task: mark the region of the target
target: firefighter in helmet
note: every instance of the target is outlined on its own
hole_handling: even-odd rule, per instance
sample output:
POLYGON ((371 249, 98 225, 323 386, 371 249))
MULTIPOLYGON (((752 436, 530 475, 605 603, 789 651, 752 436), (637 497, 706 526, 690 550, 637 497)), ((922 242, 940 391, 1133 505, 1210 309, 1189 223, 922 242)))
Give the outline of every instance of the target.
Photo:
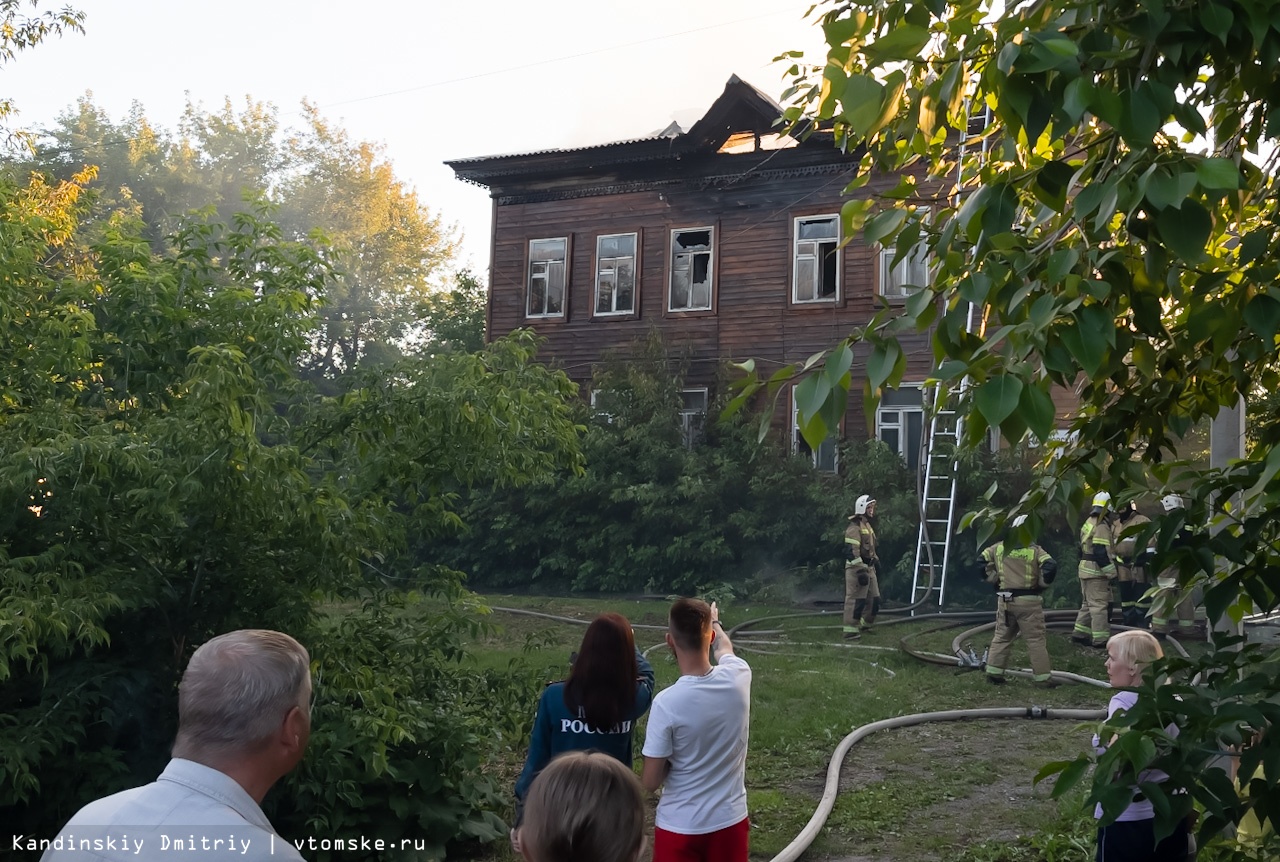
POLYGON ((1021 634, 1025 639, 1032 666, 1034 683, 1042 687, 1056 687, 1057 683, 1051 679, 1051 666, 1047 646, 1042 593, 1055 579, 1058 564, 1035 542, 1025 515, 1021 515, 1012 522, 1008 538, 988 546, 981 554, 979 564, 984 579, 995 586, 997 593, 996 628, 988 653, 986 672, 987 682, 1004 685, 1012 643, 1021 634))
MULTIPOLYGON (((1195 636, 1195 609, 1191 591, 1180 588, 1178 581, 1178 569, 1176 564, 1168 564, 1163 567, 1156 578, 1156 587, 1151 608, 1151 630, 1159 639, 1169 635, 1176 621, 1177 633, 1184 637, 1195 636)), ((1185 508, 1184 500, 1174 493, 1162 497, 1161 504, 1166 514, 1185 508)), ((1185 524, 1174 538, 1172 548, 1177 548, 1184 543, 1188 528, 1185 524)))
POLYGON ((1118 576, 1112 557, 1112 527, 1108 512, 1112 496, 1106 492, 1099 492, 1094 496, 1090 513, 1080 531, 1080 558, 1078 574, 1082 596, 1082 604, 1076 619, 1072 636, 1072 641, 1100 648, 1105 647, 1110 634, 1108 607, 1110 599, 1110 583, 1118 576))
POLYGON ((845 557, 845 596, 843 614, 843 635, 845 639, 857 639, 861 632, 870 629, 878 613, 880 605, 877 572, 879 564, 876 548, 876 538, 870 520, 875 514, 876 501, 865 493, 855 500, 854 514, 850 516, 844 539, 845 557))
POLYGON ((1118 587, 1121 611, 1121 619, 1124 625, 1132 627, 1145 627, 1146 609, 1142 601, 1148 582, 1145 547, 1139 549, 1138 545, 1143 526, 1150 523, 1150 519, 1138 511, 1136 502, 1131 501, 1117 511, 1117 517, 1113 532, 1118 587))

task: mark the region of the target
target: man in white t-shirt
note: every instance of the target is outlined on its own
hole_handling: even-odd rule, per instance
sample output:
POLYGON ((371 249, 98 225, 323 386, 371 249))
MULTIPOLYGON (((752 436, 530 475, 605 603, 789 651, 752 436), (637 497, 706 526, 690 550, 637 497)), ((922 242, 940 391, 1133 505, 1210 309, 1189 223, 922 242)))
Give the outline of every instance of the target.
POLYGON ((652 792, 664 787, 657 809, 653 861, 658 862, 746 862, 748 855, 748 818, 744 777, 748 738, 751 672, 746 662, 733 654, 731 642, 719 622, 717 605, 694 599, 678 599, 670 609, 667 642, 675 654, 682 677, 655 697, 648 722, 644 748, 643 785, 652 792))

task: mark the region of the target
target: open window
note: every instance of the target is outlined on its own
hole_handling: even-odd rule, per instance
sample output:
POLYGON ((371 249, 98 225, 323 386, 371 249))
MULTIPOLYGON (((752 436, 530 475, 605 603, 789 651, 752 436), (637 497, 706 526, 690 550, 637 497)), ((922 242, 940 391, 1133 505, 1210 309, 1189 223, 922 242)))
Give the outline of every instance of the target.
POLYGON ((840 237, 839 216, 833 215, 799 217, 794 220, 793 277, 793 301, 797 303, 830 302, 839 299, 839 241, 840 237))
POLYGON ((568 237, 530 240, 529 248, 527 317, 559 317, 564 315, 564 304, 566 281, 566 259, 568 243, 568 237))
POLYGON ((599 316, 631 314, 635 309, 637 233, 597 236, 596 252, 595 314, 599 316))
POLYGON ((712 307, 712 282, 714 271, 713 249, 714 229, 710 227, 674 229, 671 235, 671 266, 668 311, 685 311, 708 310, 712 307))

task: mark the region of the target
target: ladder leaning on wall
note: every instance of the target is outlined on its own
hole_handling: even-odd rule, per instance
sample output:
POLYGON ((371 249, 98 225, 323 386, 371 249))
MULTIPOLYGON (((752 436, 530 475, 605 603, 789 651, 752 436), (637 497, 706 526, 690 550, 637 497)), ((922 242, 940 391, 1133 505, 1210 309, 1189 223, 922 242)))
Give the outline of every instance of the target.
MULTIPOLYGON (((963 415, 955 408, 968 394, 971 379, 966 376, 961 381, 958 392, 943 394, 939 403, 939 386, 930 387, 927 395, 930 417, 928 436, 921 443, 926 454, 923 478, 920 489, 920 520, 913 576, 911 608, 916 608, 936 599, 939 610, 944 606, 946 585, 955 521, 959 444, 964 432, 963 415)), ((992 122, 991 108, 986 105, 978 116, 972 115, 966 98, 965 109, 967 135, 960 141, 960 157, 957 161, 957 190, 963 167, 968 135, 980 134, 979 163, 985 163, 989 142, 983 132, 992 122)), ((966 332, 974 332, 976 308, 969 302, 966 317, 966 332)), ((958 189, 953 204, 958 207, 960 202, 958 189)))
POLYGON ((938 608, 943 607, 945 600, 946 576, 949 570, 955 515, 958 469, 958 441, 963 437, 963 416, 955 410, 954 401, 949 399, 941 404, 936 403, 937 388, 929 389, 932 400, 928 436, 924 442, 926 452, 920 497, 920 518, 912 590, 912 605, 924 605, 933 600, 938 608))

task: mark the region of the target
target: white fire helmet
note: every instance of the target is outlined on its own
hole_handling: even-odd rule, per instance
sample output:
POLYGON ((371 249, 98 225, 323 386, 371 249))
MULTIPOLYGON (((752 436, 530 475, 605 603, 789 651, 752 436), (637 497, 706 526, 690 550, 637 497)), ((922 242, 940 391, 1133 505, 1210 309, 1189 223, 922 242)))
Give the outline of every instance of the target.
POLYGON ((855 502, 854 515, 865 515, 870 507, 876 503, 876 500, 868 495, 865 494, 858 497, 855 502))
POLYGON ((1092 507, 1101 509, 1105 509, 1110 506, 1111 496, 1108 492, 1100 491, 1093 498, 1092 503, 1092 507))
POLYGON ((1170 512, 1176 509, 1184 508, 1185 504, 1183 500, 1179 495, 1170 494, 1162 497, 1161 504, 1165 512, 1170 512))

